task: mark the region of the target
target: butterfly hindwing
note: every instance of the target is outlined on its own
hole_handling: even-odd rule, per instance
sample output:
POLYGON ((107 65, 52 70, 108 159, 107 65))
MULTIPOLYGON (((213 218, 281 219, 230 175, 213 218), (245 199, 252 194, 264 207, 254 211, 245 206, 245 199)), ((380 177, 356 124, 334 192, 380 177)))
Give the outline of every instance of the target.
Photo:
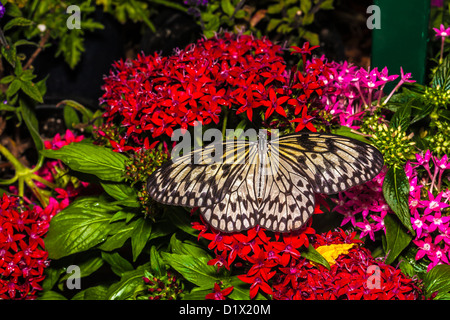
POLYGON ((315 203, 315 197, 311 186, 307 179, 285 165, 283 158, 275 158, 271 156, 270 150, 266 165, 267 171, 264 177, 265 181, 265 186, 261 208, 259 212, 259 224, 266 229, 279 232, 286 232, 299 229, 309 218, 314 213, 315 203))

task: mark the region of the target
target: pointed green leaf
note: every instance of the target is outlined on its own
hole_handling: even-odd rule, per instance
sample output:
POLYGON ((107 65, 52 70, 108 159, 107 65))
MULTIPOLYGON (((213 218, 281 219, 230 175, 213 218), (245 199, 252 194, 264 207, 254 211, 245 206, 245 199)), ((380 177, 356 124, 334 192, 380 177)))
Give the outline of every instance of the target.
POLYGON ((150 238, 152 227, 151 221, 149 219, 139 218, 136 222, 131 239, 133 257, 133 261, 135 261, 142 251, 147 243, 149 238, 150 238))
POLYGON ((232 5, 230 0, 221 0, 221 7, 224 13, 228 15, 230 18, 233 15, 234 11, 235 10, 233 5, 232 5))
POLYGON ((34 22, 30 20, 23 17, 17 17, 10 20, 4 25, 3 30, 6 31, 16 26, 29 26, 33 24, 34 24, 34 22))
POLYGON ((450 55, 447 55, 443 60, 443 61, 439 66, 435 73, 431 82, 432 87, 437 89, 441 89, 445 91, 450 90, 450 55))
POLYGON ((24 93, 34 100, 40 103, 43 103, 43 98, 40 91, 34 83, 30 81, 22 81, 21 88, 24 93))
POLYGON ((140 266, 135 270, 124 273, 120 281, 110 286, 106 294, 106 300, 123 300, 128 299, 133 297, 136 288, 143 284, 143 277, 145 273, 145 270, 149 268, 148 263, 140 266))
POLYGON ((216 267, 207 264, 209 259, 202 257, 199 258, 184 254, 173 254, 162 252, 161 254, 166 263, 168 264, 178 272, 183 275, 186 280, 202 288, 213 288, 215 282, 219 282, 220 280, 216 267))
POLYGON ((90 287, 88 288, 79 292, 75 295, 73 297, 71 300, 105 300, 107 295, 108 289, 107 287, 103 285, 98 285, 100 286, 90 287))
POLYGON ((61 160, 73 170, 95 175, 100 179, 118 182, 122 181, 124 178, 125 164, 127 157, 122 154, 114 152, 108 148, 87 143, 73 143, 68 145, 67 145, 58 150, 46 150, 40 151, 44 156, 61 160))
POLYGON ((141 207, 137 197, 136 190, 128 185, 124 183, 120 183, 107 181, 101 181, 100 183, 104 190, 112 197, 117 200, 121 201, 120 205, 135 208, 141 207))
POLYGON ((450 265, 437 265, 425 275, 424 282, 424 286, 426 298, 429 298, 434 292, 439 292, 438 296, 447 294, 450 290, 450 265))
POLYGON ((156 248, 155 246, 152 246, 150 250, 150 265, 151 265, 150 269, 152 274, 157 277, 161 277, 165 275, 166 273, 166 269, 164 261, 161 257, 160 253, 159 252, 156 248))
POLYGON ((44 148, 44 144, 41 138, 39 131, 39 126, 37 118, 34 111, 28 104, 25 100, 20 99, 19 101, 21 114, 33 140, 36 148, 38 151, 42 151, 44 148))
POLYGON ((385 250, 388 255, 386 261, 387 265, 393 263, 397 257, 408 245, 411 241, 412 237, 407 231, 401 223, 397 217, 387 214, 384 219, 384 222, 386 230, 386 246, 385 250))
POLYGON ((308 247, 301 250, 301 256, 315 263, 321 264, 329 270, 330 270, 330 266, 327 260, 311 245, 308 246, 308 247))
POLYGON ((110 230, 107 239, 97 247, 100 249, 106 251, 111 251, 122 247, 128 239, 130 239, 134 231, 136 221, 131 222, 128 224, 123 221, 118 221, 110 223, 110 230))
POLYGON ((45 239, 45 244, 51 259, 58 259, 71 254, 87 250, 104 241, 110 230, 109 222, 113 214, 118 211, 120 207, 106 203, 95 197, 86 197, 77 199, 52 219, 48 233, 45 239))
POLYGON ((389 170, 386 174, 382 188, 384 197, 386 201, 390 207, 395 213, 404 226, 414 235, 415 233, 412 227, 410 218, 411 218, 409 207, 409 191, 410 187, 408 179, 403 168, 398 168, 394 167, 389 169, 389 170))
POLYGON ((125 272, 133 271, 133 267, 131 263, 127 260, 122 257, 119 253, 115 252, 114 253, 102 252, 101 255, 103 260, 107 262, 111 267, 112 271, 117 275, 121 277, 125 272))

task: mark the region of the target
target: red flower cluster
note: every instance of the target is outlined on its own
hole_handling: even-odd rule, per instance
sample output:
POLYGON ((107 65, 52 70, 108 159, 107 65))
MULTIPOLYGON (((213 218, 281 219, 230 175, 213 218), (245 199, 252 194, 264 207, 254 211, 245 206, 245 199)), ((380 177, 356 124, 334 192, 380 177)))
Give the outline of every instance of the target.
POLYGON ((49 265, 48 252, 45 251, 43 239, 47 232, 49 227, 49 221, 55 214, 61 210, 59 203, 54 199, 50 197, 50 203, 44 210, 37 206, 32 209, 20 206, 18 197, 4 195, 0 200, 0 299, 34 299, 38 290, 42 290, 40 283, 45 277, 43 273, 45 268, 49 265))
POLYGON ((265 229, 258 227, 252 228, 246 232, 229 234, 220 232, 211 228, 205 223, 200 223, 194 222, 193 227, 200 231, 199 238, 204 238, 210 241, 208 248, 212 250, 216 253, 216 258, 212 259, 208 264, 229 269, 233 265, 236 267, 245 269, 245 274, 238 276, 241 281, 251 284, 250 291, 250 298, 254 298, 260 289, 267 294, 274 294, 269 281, 284 268, 291 263, 296 263, 300 257, 299 249, 303 246, 308 246, 309 242, 308 235, 316 233, 311 227, 305 227, 298 231, 287 234, 274 234, 270 236, 266 234, 265 229))
MULTIPOLYGON (((353 300, 414 300, 423 296, 416 282, 403 274, 400 270, 375 259, 371 256, 370 251, 365 248, 355 245, 345 254, 339 255, 329 270, 320 265, 314 265, 309 261, 303 258, 291 262, 289 267, 282 269, 283 274, 276 278, 273 283, 274 299, 324 300, 344 299, 353 300)), ((335 244, 360 244, 361 240, 355 240, 356 232, 348 233, 341 230, 320 235, 315 235, 311 241, 315 248, 335 244)))
MULTIPOLYGON (((266 39, 256 39, 251 36, 226 33, 210 39, 202 39, 169 57, 162 57, 156 54, 150 56, 140 55, 134 60, 116 62, 112 71, 105 77, 104 94, 101 100, 105 105, 106 110, 104 114, 107 123, 114 123, 126 129, 117 141, 111 142, 117 151, 137 150, 141 148, 149 137, 155 138, 165 134, 170 137, 175 129, 185 129, 195 125, 197 121, 205 125, 212 123, 218 124, 222 108, 230 108, 237 114, 244 114, 252 121, 255 109, 262 107, 261 114, 267 126, 290 125, 289 122, 298 123, 297 131, 308 125, 306 114, 307 102, 315 92, 321 96, 323 84, 318 75, 326 74, 326 65, 319 59, 314 59, 302 72, 294 70, 287 71, 281 48, 266 39)), ((297 50, 305 60, 312 48, 308 47, 297 50)), ((309 124, 309 129, 316 130, 309 124)))

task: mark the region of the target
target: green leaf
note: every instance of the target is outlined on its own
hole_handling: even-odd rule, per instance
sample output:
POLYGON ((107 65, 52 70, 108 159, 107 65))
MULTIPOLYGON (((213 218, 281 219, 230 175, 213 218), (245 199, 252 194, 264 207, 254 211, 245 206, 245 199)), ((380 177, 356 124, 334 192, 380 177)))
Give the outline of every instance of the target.
POLYGON ((124 177, 125 163, 127 157, 119 153, 114 152, 108 148, 86 143, 73 143, 68 145, 67 145, 58 150, 46 150, 40 151, 44 156, 61 160, 73 170, 95 175, 100 179, 118 182, 122 181, 124 177))
POLYGON ((273 30, 279 26, 282 21, 281 19, 277 19, 273 18, 272 20, 271 18, 267 26, 267 31, 269 32, 273 30))
POLYGON ((77 199, 53 218, 47 235, 45 239, 46 248, 49 252, 50 259, 58 259, 75 253, 84 251, 89 249, 104 241, 108 235, 110 230, 109 222, 113 214, 118 211, 120 207, 104 202, 95 197, 86 197, 77 199))
POLYGON ((67 128, 72 129, 78 124, 80 123, 80 119, 76 111, 72 108, 66 105, 65 105, 63 109, 63 111, 64 121, 67 128))
POLYGON ((24 121, 30 133, 30 134, 33 139, 35 146, 38 151, 42 151, 44 148, 44 144, 41 138, 39 131, 39 125, 34 111, 25 100, 20 99, 19 102, 21 114, 24 121))
POLYGON ((135 189, 131 187, 124 183, 120 183, 107 181, 101 181, 100 183, 104 190, 112 197, 117 200, 121 201, 120 205, 129 207, 136 208, 140 207, 140 204, 137 198, 137 194, 135 189))
POLYGON ((150 250, 150 269, 152 274, 158 278, 162 277, 167 273, 164 261, 161 257, 160 253, 159 252, 156 248, 155 246, 152 246, 150 250))
POLYGON ((202 288, 213 288, 214 283, 218 282, 221 280, 218 275, 216 267, 207 264, 209 259, 202 257, 195 257, 190 255, 184 254, 172 254, 165 252, 161 252, 162 257, 165 261, 168 264, 178 272, 188 281, 202 288))
POLYGON ((123 221, 119 221, 110 223, 110 230, 107 239, 97 247, 100 249, 106 251, 111 251, 122 247, 124 244, 132 235, 135 227, 136 221, 134 221, 128 224, 123 221))
POLYGON ((337 128, 332 130, 332 133, 343 136, 355 139, 362 142, 370 144, 370 141, 369 141, 363 136, 359 134, 352 132, 352 129, 348 127, 344 126, 340 126, 337 128))
POLYGON ((233 5, 232 5, 230 0, 221 0, 221 7, 224 13, 228 15, 230 18, 233 15, 235 10, 233 5))
POLYGON ((10 99, 10 98, 19 91, 22 85, 22 81, 16 78, 11 82, 6 91, 6 96, 9 101, 10 99))
POLYGON ((395 213, 404 226, 414 235, 416 235, 412 227, 410 218, 411 218, 409 207, 409 191, 410 187, 408 179, 403 168, 398 168, 394 167, 389 169, 389 170, 386 174, 382 188, 384 197, 387 203, 390 207, 395 213))
POLYGON ((50 290, 46 291, 43 291, 42 294, 39 295, 37 299, 40 300, 68 300, 63 295, 57 292, 50 290))
POLYGON ((249 294, 250 285, 240 280, 237 276, 234 276, 230 278, 229 283, 228 282, 224 282, 225 287, 232 286, 233 286, 233 290, 228 297, 234 300, 249 300, 250 298, 250 292, 249 294))
POLYGON ((424 284, 425 294, 426 298, 430 298, 433 293, 439 292, 438 296, 447 294, 450 290, 450 265, 437 265, 425 275, 424 280, 424 284))
MULTIPOLYGON (((96 255, 97 256, 93 256, 85 261, 81 263, 77 263, 77 265, 80 269, 80 278, 86 277, 90 275, 102 267, 104 263, 104 261, 101 257, 96 255)), ((73 275, 71 273, 67 273, 60 279, 60 283, 66 280, 73 275)))
POLYGON ((408 128, 410 124, 411 112, 411 105, 414 101, 414 99, 411 99, 408 103, 404 105, 396 112, 395 113, 392 118, 390 124, 393 128, 397 128, 400 127, 404 132, 408 128))
POLYGON ((134 269, 131 263, 127 260, 122 257, 119 253, 115 252, 114 253, 102 252, 101 255, 103 260, 107 262, 110 265, 113 272, 120 277, 125 273, 134 270, 134 269))
POLYGON ((281 13, 284 7, 282 3, 277 3, 272 5, 271 5, 267 7, 267 13, 270 14, 276 14, 281 13))
POLYGON ((17 55, 16 48, 13 46, 9 46, 9 48, 7 48, 3 46, 1 46, 0 51, 2 55, 8 62, 12 67, 15 67, 16 65, 17 60, 17 55))
POLYGON ((94 287, 90 287, 75 294, 71 300, 105 300, 107 295, 108 289, 105 285, 99 285, 94 287))
POLYGON ((166 209, 165 215, 170 221, 173 225, 187 233, 192 235, 197 236, 198 232, 198 231, 193 228, 192 229, 191 220, 189 214, 184 208, 180 207, 171 207, 166 209))
POLYGON ((133 297, 136 288, 143 284, 143 277, 145 273, 145 270, 149 268, 148 263, 138 267, 137 269, 132 271, 126 272, 122 276, 120 281, 111 285, 108 290, 105 298, 108 300, 123 300, 128 299, 133 297))
POLYGON ((64 105, 64 108, 69 107, 81 113, 83 118, 83 122, 88 122, 92 120, 93 120, 93 115, 92 111, 76 101, 72 100, 64 100, 60 102, 56 105, 59 106, 64 105))
POLYGON ((386 260, 386 264, 390 264, 395 261, 398 256, 408 245, 411 241, 412 237, 396 217, 388 214, 384 217, 384 222, 386 230, 386 234, 385 251, 388 255, 386 260))
POLYGON ((308 247, 301 250, 301 256, 315 263, 321 264, 323 266, 330 270, 330 266, 327 260, 311 245, 308 246, 308 247))
POLYGON ((34 83, 30 81, 22 81, 21 88, 24 93, 34 100, 40 103, 43 103, 43 98, 40 91, 34 83))
POLYGON ((84 39, 82 35, 83 33, 82 29, 74 29, 70 30, 67 30, 67 32, 63 33, 59 42, 57 51, 55 55, 56 57, 63 54, 65 62, 68 64, 71 69, 74 69, 80 60, 81 56, 84 51, 84 39))
POLYGON ((17 78, 13 75, 9 75, 4 77, 0 80, 1 85, 2 84, 6 84, 10 83, 15 79, 17 78))
POLYGON ((441 89, 445 91, 450 90, 450 55, 447 55, 439 66, 435 73, 431 82, 432 87, 437 89, 441 89))
POLYGON ((34 24, 34 22, 28 19, 21 17, 18 17, 14 18, 9 21, 4 25, 3 30, 6 31, 12 28, 12 27, 19 26, 23 27, 24 26, 29 26, 34 24))
POLYGON ((151 235, 152 225, 149 219, 139 218, 136 222, 135 227, 133 231, 131 239, 132 247, 133 261, 135 261, 142 251, 147 243, 147 242, 151 235))

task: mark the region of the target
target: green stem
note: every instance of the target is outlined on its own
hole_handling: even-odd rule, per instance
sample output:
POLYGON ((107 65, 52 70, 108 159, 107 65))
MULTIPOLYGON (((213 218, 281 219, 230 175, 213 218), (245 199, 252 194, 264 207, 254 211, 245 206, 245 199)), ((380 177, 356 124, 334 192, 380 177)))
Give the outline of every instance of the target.
POLYGON ((31 179, 39 182, 43 184, 52 189, 56 188, 56 185, 35 174, 32 174, 31 177, 31 179))
POLYGON ((26 168, 19 162, 18 158, 17 160, 8 149, 2 145, 0 145, 0 153, 2 153, 9 162, 15 167, 16 171, 24 170, 26 168))

